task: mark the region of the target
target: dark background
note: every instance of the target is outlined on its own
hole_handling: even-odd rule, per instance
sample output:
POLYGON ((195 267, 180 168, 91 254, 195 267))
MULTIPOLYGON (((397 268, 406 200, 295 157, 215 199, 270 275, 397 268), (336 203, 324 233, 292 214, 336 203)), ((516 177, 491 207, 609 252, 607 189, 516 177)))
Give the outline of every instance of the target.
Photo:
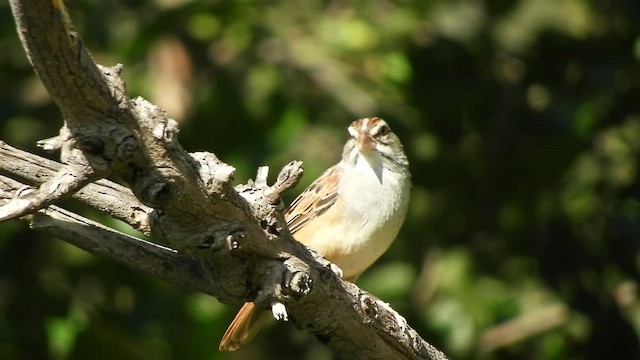
MULTIPOLYGON (((362 1, 110 1, 78 0, 67 3, 75 27, 99 64, 123 63, 130 96, 143 96, 165 108, 181 124, 180 142, 189 151, 211 151, 237 169, 237 182, 245 182, 261 164, 271 165, 272 173, 294 158, 305 162, 305 177, 288 201, 339 158, 349 121, 366 116, 383 116, 401 138, 410 159, 414 184, 409 214, 401 234, 389 250, 359 281, 359 285, 392 304, 423 337, 456 359, 639 359, 640 315, 639 289, 640 187, 638 180, 640 149, 640 3, 636 0, 362 1)), ((218 341, 237 308, 134 272, 121 265, 92 256, 46 234, 30 231, 24 222, 0 223, 0 359, 329 359, 331 355, 319 342, 285 324, 265 329, 250 347, 233 355, 217 352, 218 341)), ((19 42, 7 2, 1 2, 0 17, 0 138, 14 146, 39 153, 35 141, 55 135, 63 120, 30 67, 19 42)), ((121 230, 127 227, 70 201, 64 205, 121 230)))

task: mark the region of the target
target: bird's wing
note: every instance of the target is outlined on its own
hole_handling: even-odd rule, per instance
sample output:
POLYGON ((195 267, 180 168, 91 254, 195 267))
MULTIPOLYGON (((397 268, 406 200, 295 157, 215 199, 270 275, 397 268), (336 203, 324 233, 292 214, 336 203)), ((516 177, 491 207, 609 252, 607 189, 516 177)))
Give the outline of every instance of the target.
POLYGON ((333 205, 336 201, 338 193, 338 183, 339 179, 337 166, 333 166, 317 179, 294 200, 285 214, 288 226, 292 234, 296 232, 310 221, 323 213, 333 205))

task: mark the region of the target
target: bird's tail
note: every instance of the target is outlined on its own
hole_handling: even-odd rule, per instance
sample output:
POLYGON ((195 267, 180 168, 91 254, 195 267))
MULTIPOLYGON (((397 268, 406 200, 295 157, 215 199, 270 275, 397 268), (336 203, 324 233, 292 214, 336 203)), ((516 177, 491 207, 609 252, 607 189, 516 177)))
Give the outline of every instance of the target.
POLYGON ((252 340, 266 322, 271 317, 268 312, 257 308, 253 302, 248 302, 243 305, 232 322, 227 329, 220 342, 219 349, 222 351, 235 351, 252 340))

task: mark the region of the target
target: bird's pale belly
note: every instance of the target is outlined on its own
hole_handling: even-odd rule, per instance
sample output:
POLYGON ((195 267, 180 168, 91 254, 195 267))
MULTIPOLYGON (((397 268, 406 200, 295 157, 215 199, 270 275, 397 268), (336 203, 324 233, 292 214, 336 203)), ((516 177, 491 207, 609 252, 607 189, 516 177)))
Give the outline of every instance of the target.
POLYGON ((341 268, 344 278, 352 281, 372 264, 386 251, 397 235, 402 223, 402 219, 395 220, 391 219, 385 225, 374 229, 367 229, 366 224, 352 224, 348 226, 341 226, 337 225, 329 227, 325 226, 316 228, 311 223, 293 236, 304 240, 304 244, 310 247, 341 268))

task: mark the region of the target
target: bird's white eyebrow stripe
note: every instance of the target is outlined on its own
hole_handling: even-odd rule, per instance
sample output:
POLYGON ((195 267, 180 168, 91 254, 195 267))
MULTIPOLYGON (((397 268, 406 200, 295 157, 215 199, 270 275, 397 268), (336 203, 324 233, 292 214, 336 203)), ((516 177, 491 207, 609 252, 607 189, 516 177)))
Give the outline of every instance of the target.
POLYGON ((349 126, 348 129, 349 134, 353 137, 357 137, 358 134, 356 129, 352 126, 349 126))
POLYGON ((376 117, 372 118, 369 117, 356 120, 348 127, 348 132, 350 136, 354 138, 358 137, 360 132, 365 131, 373 134, 378 132, 386 123, 383 119, 376 117))

